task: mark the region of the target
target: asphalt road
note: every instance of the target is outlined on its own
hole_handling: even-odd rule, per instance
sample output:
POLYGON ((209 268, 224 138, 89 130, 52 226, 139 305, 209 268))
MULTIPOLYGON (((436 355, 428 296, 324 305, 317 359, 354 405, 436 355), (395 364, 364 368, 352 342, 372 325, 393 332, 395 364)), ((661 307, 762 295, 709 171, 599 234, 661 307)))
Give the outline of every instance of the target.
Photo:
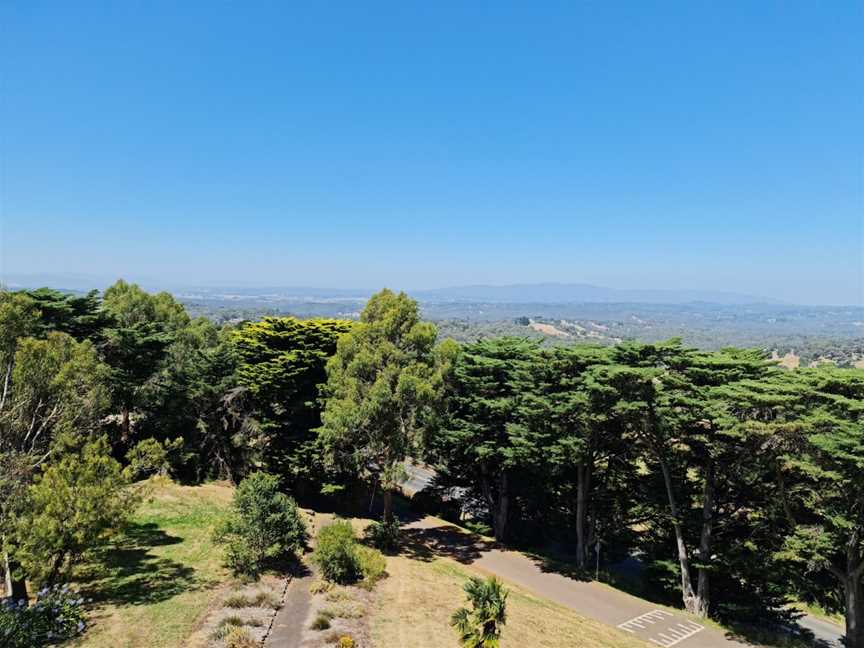
MULTIPOLYGON (((682 613, 657 606, 651 603, 597 582, 579 581, 558 573, 543 571, 536 561, 519 552, 471 543, 464 535, 455 530, 451 533, 445 532, 450 523, 430 516, 404 527, 428 535, 438 547, 451 543, 457 559, 534 592, 538 595, 572 609, 582 615, 618 628, 664 648, 724 648, 752 646, 735 640, 714 628, 682 613)), ((832 624, 808 616, 802 624, 827 643, 821 644, 826 647, 840 646, 841 630, 832 624)))

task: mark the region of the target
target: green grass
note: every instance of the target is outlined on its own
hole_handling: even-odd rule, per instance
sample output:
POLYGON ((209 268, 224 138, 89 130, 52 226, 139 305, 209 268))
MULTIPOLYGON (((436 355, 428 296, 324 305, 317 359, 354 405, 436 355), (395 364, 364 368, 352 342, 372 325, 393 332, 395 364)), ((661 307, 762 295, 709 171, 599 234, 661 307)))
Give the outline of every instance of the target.
POLYGON ((151 497, 139 509, 125 533, 91 565, 82 570, 75 585, 94 601, 91 626, 84 636, 71 645, 82 648, 175 648, 182 646, 216 593, 216 588, 229 577, 221 563, 222 551, 212 543, 212 530, 227 508, 234 490, 223 484, 211 484, 195 487, 180 486, 163 480, 154 480, 151 497))

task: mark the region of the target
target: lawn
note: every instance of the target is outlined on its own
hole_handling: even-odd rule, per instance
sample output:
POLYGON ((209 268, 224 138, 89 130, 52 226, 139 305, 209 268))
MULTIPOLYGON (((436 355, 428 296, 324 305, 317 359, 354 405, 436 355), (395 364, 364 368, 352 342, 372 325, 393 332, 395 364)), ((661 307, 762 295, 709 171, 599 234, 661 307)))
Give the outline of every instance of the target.
POLYGON ((70 645, 82 648, 175 648, 182 646, 222 587, 230 579, 221 565, 221 552, 211 541, 212 528, 225 511, 234 490, 229 485, 216 483, 193 487, 174 484, 163 480, 154 480, 149 498, 142 504, 125 533, 93 565, 82 571, 74 585, 92 599, 91 626, 83 637, 70 645))
MULTIPOLYGON (((455 632, 449 625, 449 615, 464 602, 463 584, 469 575, 487 575, 448 558, 440 557, 430 561, 422 561, 403 556, 388 557, 388 577, 378 585, 378 597, 370 619, 373 642, 375 647, 424 648, 452 648, 457 643, 455 632)), ((616 629, 588 619, 562 606, 535 596, 511 584, 506 584, 510 592, 507 608, 508 620, 502 637, 501 648, 645 648, 647 644, 616 629)))

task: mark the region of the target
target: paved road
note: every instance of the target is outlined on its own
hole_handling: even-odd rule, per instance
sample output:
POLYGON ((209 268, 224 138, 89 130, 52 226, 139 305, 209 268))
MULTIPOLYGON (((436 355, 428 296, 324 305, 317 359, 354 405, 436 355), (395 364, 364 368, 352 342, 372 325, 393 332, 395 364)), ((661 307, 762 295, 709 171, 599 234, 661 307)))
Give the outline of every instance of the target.
POLYGON ((411 496, 429 486, 435 476, 435 472, 431 469, 425 467, 411 462, 406 462, 404 466, 406 472, 407 478, 401 485, 402 491, 411 496))
POLYGON ((844 628, 836 624, 811 616, 805 616, 798 621, 800 626, 812 632, 815 638, 822 642, 819 647, 830 648, 843 648, 844 643, 842 639, 845 632, 844 628))
MULTIPOLYGON (((746 645, 726 637, 719 631, 701 624, 684 615, 655 607, 650 603, 599 583, 578 581, 560 574, 542 571, 535 561, 518 552, 474 545, 471 552, 462 547, 458 552, 461 560, 574 610, 582 615, 619 628, 663 648, 721 648, 740 647, 746 645)), ((434 537, 437 544, 442 544, 443 531, 449 524, 431 516, 405 526, 434 537)), ((449 539, 458 544, 461 538, 455 531, 449 539)))

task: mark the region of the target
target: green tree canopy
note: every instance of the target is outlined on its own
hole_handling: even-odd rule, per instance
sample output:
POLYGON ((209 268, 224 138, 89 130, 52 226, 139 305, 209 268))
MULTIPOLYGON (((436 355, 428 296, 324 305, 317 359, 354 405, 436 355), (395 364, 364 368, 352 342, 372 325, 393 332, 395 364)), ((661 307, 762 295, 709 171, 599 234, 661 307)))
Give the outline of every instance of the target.
POLYGON ((339 339, 336 353, 327 363, 326 401, 319 434, 330 459, 374 476, 384 489, 385 521, 390 521, 392 491, 401 480, 403 460, 418 446, 425 417, 439 394, 441 378, 434 351, 437 332, 434 325, 420 321, 417 303, 406 295, 385 289, 371 297, 361 315, 360 322, 339 339))

